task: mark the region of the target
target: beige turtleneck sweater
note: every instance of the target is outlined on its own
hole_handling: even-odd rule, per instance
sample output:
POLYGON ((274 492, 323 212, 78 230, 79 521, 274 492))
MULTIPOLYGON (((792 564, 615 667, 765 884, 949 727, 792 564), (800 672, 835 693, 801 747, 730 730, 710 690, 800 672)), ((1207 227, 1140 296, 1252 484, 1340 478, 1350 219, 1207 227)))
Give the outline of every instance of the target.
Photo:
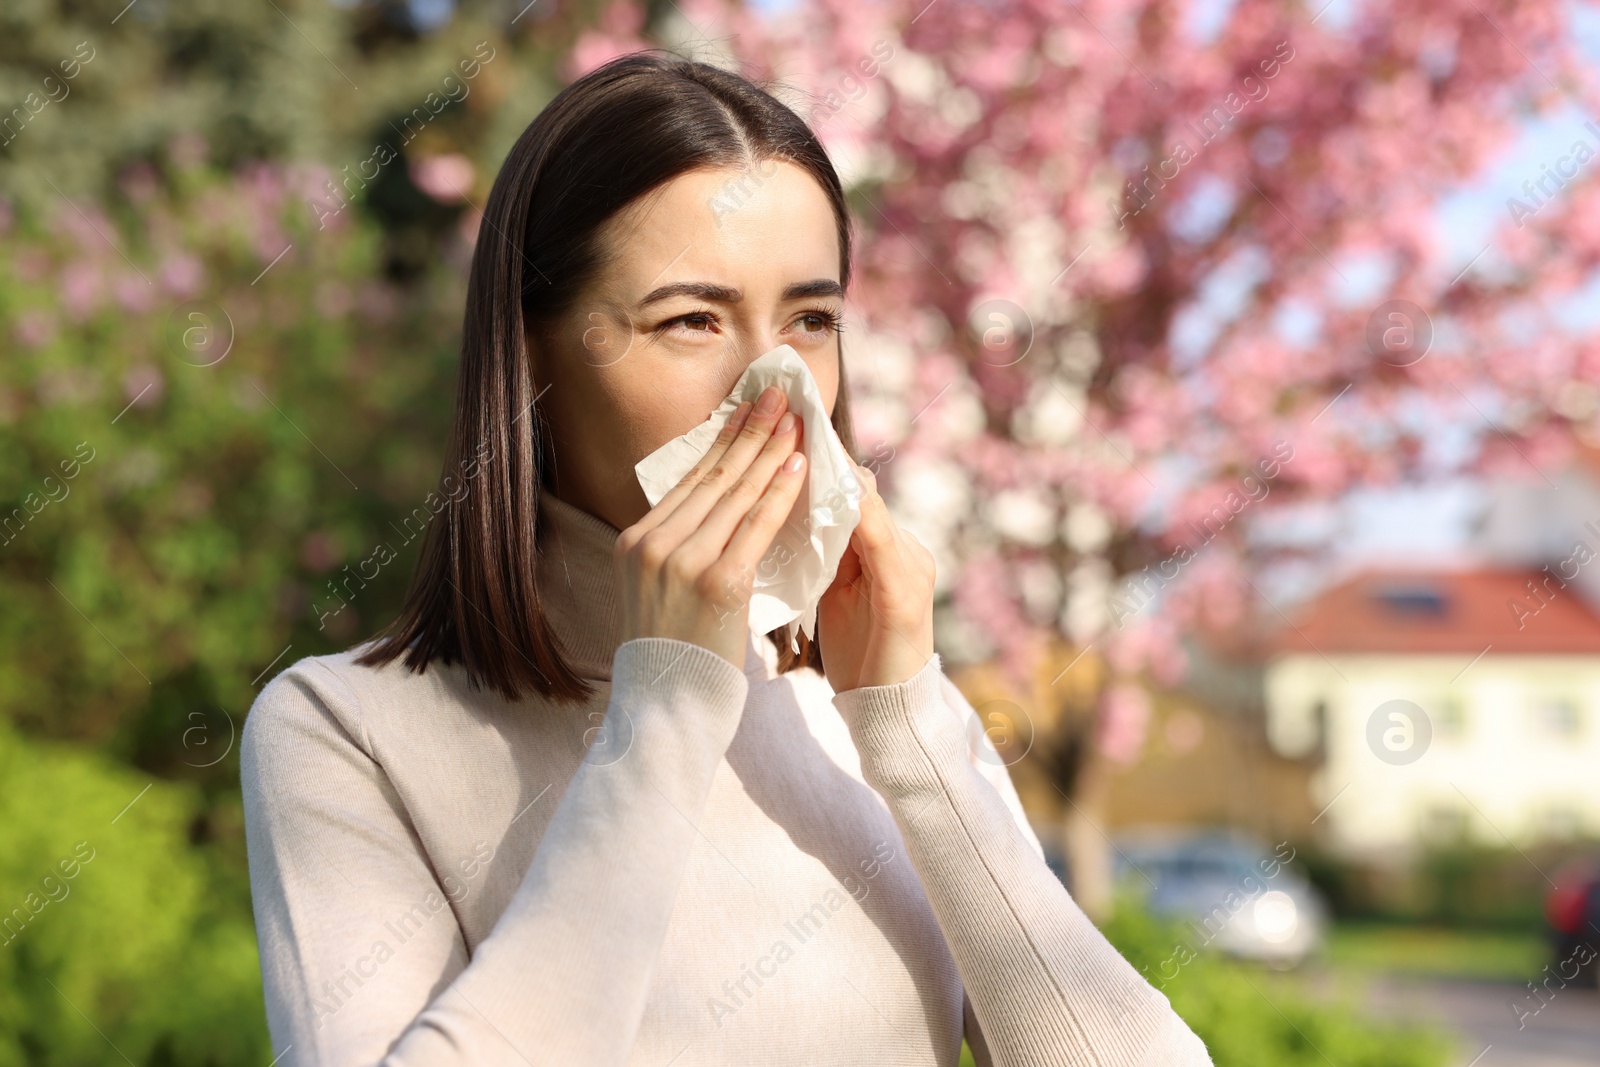
POLYGON ((771 642, 752 637, 743 671, 703 647, 667 638, 635 639, 619 646, 611 556, 616 528, 546 494, 550 530, 544 583, 555 628, 577 669, 602 683, 587 706, 560 706, 533 697, 513 704, 469 686, 460 666, 360 668, 350 652, 300 660, 264 688, 244 725, 241 764, 251 881, 273 1047, 281 1065, 656 1067, 956 1064, 964 1032, 982 1065, 1209 1065, 1204 1045, 1090 923, 1046 865, 1006 772, 936 657, 908 682, 837 693, 809 668, 779 675, 771 642))

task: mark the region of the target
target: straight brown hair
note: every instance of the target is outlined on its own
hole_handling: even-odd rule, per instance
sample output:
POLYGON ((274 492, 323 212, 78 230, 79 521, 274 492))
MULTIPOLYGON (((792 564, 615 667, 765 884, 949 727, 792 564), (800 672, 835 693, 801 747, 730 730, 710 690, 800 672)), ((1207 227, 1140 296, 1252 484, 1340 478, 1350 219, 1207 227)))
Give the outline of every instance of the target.
MULTIPOLYGON (((545 614, 540 585, 539 506, 550 463, 550 440, 538 409, 526 333, 562 318, 605 266, 599 232, 606 220, 639 197, 694 168, 746 168, 772 160, 788 161, 810 173, 829 199, 837 222, 841 285, 849 291, 852 230, 843 188, 823 146, 802 118, 763 88, 737 73, 653 49, 616 58, 566 87, 531 122, 509 153, 487 199, 469 274, 454 420, 447 444, 440 496, 454 500, 429 526, 403 609, 356 660, 367 666, 400 660, 417 673, 435 661, 462 664, 474 685, 489 687, 513 701, 530 691, 557 701, 583 701, 594 688, 569 665, 545 614), (470 491, 458 497, 448 490, 453 473, 469 471, 470 491)), ((780 671, 822 666, 816 645, 800 633, 798 654, 789 648, 781 630, 766 635, 778 649, 780 671)), ((848 452, 855 453, 841 352, 839 387, 831 422, 848 452)))

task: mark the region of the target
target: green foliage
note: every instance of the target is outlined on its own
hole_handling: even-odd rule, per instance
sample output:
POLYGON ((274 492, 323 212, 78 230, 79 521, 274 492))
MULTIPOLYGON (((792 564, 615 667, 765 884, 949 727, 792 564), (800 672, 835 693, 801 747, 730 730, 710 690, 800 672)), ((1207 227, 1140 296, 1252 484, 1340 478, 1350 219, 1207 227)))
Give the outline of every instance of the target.
POLYGON ((1125 900, 1104 928, 1107 937, 1170 1001, 1173 1007, 1205 1042, 1217 1067, 1320 1067, 1330 1062, 1345 1067, 1443 1067, 1452 1051, 1446 1038, 1426 1029, 1373 1022, 1353 1005, 1315 1001, 1272 973, 1208 952, 1189 958, 1189 953, 1173 954, 1185 937, 1177 925, 1156 920, 1125 900))
POLYGON ((99 200, 113 193, 117 176, 138 160, 164 166, 174 146, 199 139, 222 166, 231 170, 258 161, 323 161, 336 171, 367 158, 377 137, 393 137, 389 123, 410 112, 482 41, 498 51, 464 98, 453 102, 430 125, 426 146, 432 151, 461 151, 492 164, 503 152, 507 124, 519 131, 559 86, 554 69, 577 33, 594 21, 597 0, 562 4, 559 16, 547 0, 510 28, 502 4, 465 0, 450 22, 425 35, 407 24, 403 3, 334 4, 296 0, 241 4, 216 0, 17 0, 0 6, 0 119, 11 116, 11 128, 0 127, 0 188, 20 202, 37 205, 62 194, 99 200))
POLYGON ((477 164, 466 198, 479 204, 508 144, 560 86, 557 62, 594 18, 594 0, 537 8, 513 26, 502 5, 466 0, 448 24, 426 35, 395 20, 404 5, 200 0, 21 0, 0 17, 0 216, 0 604, 0 909, 22 908, 0 946, 0 1064, 262 1064, 270 1062, 238 798, 237 735, 263 677, 301 657, 343 649, 388 620, 398 603, 419 547, 407 520, 435 487, 451 399, 470 230, 458 226, 470 209, 424 197, 409 179, 416 159, 459 152, 477 164), (314 206, 383 140, 404 150, 322 227, 314 206), (412 142, 395 137, 391 123, 418 108, 467 57, 480 62, 412 142), (349 578, 381 543, 397 552, 374 577, 349 578), (91 860, 62 875, 80 841, 91 860))
POLYGON ((343 649, 392 617, 420 540, 406 522, 435 486, 451 401, 470 230, 457 227, 469 209, 422 196, 407 169, 419 158, 459 152, 477 164, 466 198, 480 204, 504 149, 560 85, 557 65, 598 4, 543 5, 512 27, 498 4, 465 2, 446 26, 425 35, 392 20, 400 5, 232 4, 212 0, 24 0, 0 12, 0 150, 0 338, 0 657, 0 909, 24 908, 0 950, 0 1064, 263 1064, 273 1059, 265 1031, 238 794, 237 735, 263 677, 301 657, 343 649), (383 140, 404 150, 325 224, 314 207, 383 140), (470 56, 481 63, 410 143, 392 130, 470 56), (374 577, 349 577, 383 543, 397 553, 374 577), (63 881, 59 865, 81 841, 92 859, 63 881))
MULTIPOLYGON (((447 284, 404 296, 380 279, 378 234, 355 216, 318 231, 304 202, 307 179, 293 170, 259 169, 233 181, 197 165, 181 174, 176 192, 141 189, 137 227, 126 225, 126 261, 90 225, 66 213, 47 224, 23 218, 0 276, 0 331, 25 341, 0 370, 0 542, 0 594, 11 609, 0 618, 0 713, 36 732, 94 742, 162 773, 189 776, 182 738, 195 711, 241 717, 253 696, 252 680, 288 645, 293 658, 341 648, 385 619, 403 587, 415 549, 388 526, 419 505, 436 481, 452 364, 444 305, 458 294, 447 284), (377 574, 344 587, 347 607, 324 627, 312 604, 339 605, 327 586, 386 539, 406 553, 377 574)), ((211 777, 232 781, 233 769, 221 764, 211 777)))
POLYGON ((1543 903, 1550 886, 1542 872, 1550 872, 1559 883, 1559 873, 1568 862, 1597 854, 1593 841, 1556 841, 1533 844, 1521 850, 1500 842, 1442 841, 1431 844, 1413 864, 1401 867, 1368 865, 1325 854, 1303 853, 1307 871, 1341 918, 1368 921, 1488 928, 1531 934, 1544 930, 1543 903))
POLYGON ((1450 924, 1492 925, 1538 931, 1542 926, 1544 898, 1549 886, 1539 868, 1555 869, 1554 856, 1542 857, 1537 869, 1523 852, 1504 844, 1489 846, 1458 843, 1429 849, 1417 869, 1417 911, 1423 917, 1450 924))
MULTIPOLYGON (((342 649, 386 621, 398 602, 418 546, 398 528, 435 485, 451 394, 466 242, 454 236, 464 208, 423 201, 406 174, 411 154, 463 153, 477 165, 477 204, 510 142, 559 87, 558 64, 607 0, 532 4, 514 26, 500 4, 466 2, 438 33, 421 34, 385 21, 404 5, 206 0, 20 0, 0 10, 0 108, 20 104, 86 42, 94 52, 53 100, 0 140, 0 338, 0 651, 0 1067, 114 1063, 221 1065, 270 1063, 250 909, 237 786, 237 732, 262 676, 300 657, 342 649), (482 40, 499 50, 461 98, 324 229, 310 206, 331 177, 360 162, 482 40), (349 585, 342 580, 382 543, 399 550, 375 577, 349 585)), ((1226 1067, 1319 1063, 1312 1042, 1342 1066, 1421 1067, 1439 1062, 1434 1038, 1379 1029, 1289 996, 1248 969, 1208 958, 1191 963, 1166 991, 1226 1067)), ((1140 967, 1159 966, 1171 936, 1128 913, 1110 931, 1140 967)), ((651 0, 651 22, 677 9, 669 0, 651 0)))
POLYGON ((195 786, 164 783, 84 752, 24 738, 0 720, 0 848, 0 1067, 43 1067, 120 1062, 122 1054, 137 1063, 244 1065, 270 1061, 258 962, 247 899, 229 879, 218 876, 216 856, 189 841, 203 802, 195 786))
POLYGON ((1552 960, 1548 936, 1532 932, 1384 923, 1339 923, 1330 934, 1327 950, 1328 963, 1341 968, 1381 973, 1506 980, 1519 984, 1539 975, 1541 968, 1552 960))
POLYGON ((466 204, 442 204, 417 191, 406 168, 418 158, 459 152, 478 164, 466 198, 479 204, 508 143, 559 87, 558 62, 595 17, 598 0, 535 8, 513 26, 497 4, 465 2, 436 33, 405 25, 403 5, 282 3, 246 8, 210 0, 26 2, 0 13, 0 92, 19 100, 47 75, 71 90, 0 138, 0 333, 8 347, 0 372, 0 602, 0 713, 31 734, 78 740, 165 776, 204 780, 213 796, 235 789, 231 760, 203 769, 183 743, 197 715, 242 717, 265 667, 347 647, 392 617, 416 556, 416 533, 402 527, 435 486, 450 407, 470 232, 466 204), (455 71, 457 92, 410 143, 394 127, 455 71), (351 189, 345 167, 360 169, 381 139, 400 151, 367 186, 351 189), (67 79, 58 63, 86 38, 96 52, 67 79), (351 577, 385 543, 396 553, 373 577, 351 577))

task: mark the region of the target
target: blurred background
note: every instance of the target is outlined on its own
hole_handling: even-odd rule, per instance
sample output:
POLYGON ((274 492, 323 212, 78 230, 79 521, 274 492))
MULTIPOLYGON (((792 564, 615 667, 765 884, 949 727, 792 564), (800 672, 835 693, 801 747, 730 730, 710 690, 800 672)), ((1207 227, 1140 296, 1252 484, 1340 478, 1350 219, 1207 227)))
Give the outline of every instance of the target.
POLYGON ((1108 0, 8 0, 0 25, 0 1064, 269 1065, 237 786, 239 729, 263 682, 298 658, 345 649, 390 619, 409 577, 443 454, 468 263, 487 189, 512 141, 561 87, 619 53, 657 46, 761 78, 819 132, 847 185, 860 241, 844 346, 860 445, 898 517, 939 555, 938 649, 975 708, 974 753, 986 734, 1016 782, 1053 865, 1095 919, 1207 1041, 1219 1067, 1600 1064, 1600 563, 1600 84, 1600 19, 1591 5, 1551 0, 1312 0, 1308 3, 1108 0))

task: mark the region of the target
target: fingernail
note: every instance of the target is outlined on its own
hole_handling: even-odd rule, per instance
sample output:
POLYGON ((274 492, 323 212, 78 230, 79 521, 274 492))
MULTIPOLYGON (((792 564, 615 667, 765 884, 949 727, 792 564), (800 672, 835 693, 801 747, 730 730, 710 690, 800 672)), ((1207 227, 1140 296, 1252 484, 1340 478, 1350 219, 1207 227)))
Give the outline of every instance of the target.
POLYGON ((760 396, 756 409, 760 414, 769 415, 776 411, 779 405, 781 392, 774 386, 768 386, 760 396))
POLYGON ((746 420, 751 409, 750 402, 742 402, 735 410, 728 420, 728 425, 732 430, 736 431, 741 428, 746 420))
POLYGON ((804 463, 804 454, 798 451, 791 454, 786 460, 783 465, 783 470, 788 473, 793 473, 798 471, 804 463))
POLYGON ((782 435, 791 431, 794 427, 796 420, 793 412, 786 412, 776 425, 775 430, 775 435, 782 435))

